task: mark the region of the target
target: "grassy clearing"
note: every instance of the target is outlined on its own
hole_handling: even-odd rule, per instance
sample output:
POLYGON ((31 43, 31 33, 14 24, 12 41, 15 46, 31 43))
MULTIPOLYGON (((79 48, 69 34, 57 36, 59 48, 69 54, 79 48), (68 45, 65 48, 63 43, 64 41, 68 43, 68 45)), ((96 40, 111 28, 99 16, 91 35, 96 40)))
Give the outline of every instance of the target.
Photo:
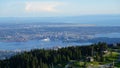
MULTIPOLYGON (((74 67, 83 67, 85 63, 86 62, 82 62, 78 61, 73 64, 71 65, 74 67)), ((94 62, 96 61, 92 62, 87 62, 86 65, 87 66, 97 67, 99 64, 99 62, 94 62)))
POLYGON ((112 62, 118 60, 119 54, 118 52, 114 52, 107 54, 105 57, 106 61, 105 62, 107 63, 112 62))
POLYGON ((91 65, 96 66, 100 65, 99 62, 95 61, 94 62, 90 62, 87 64, 91 65))

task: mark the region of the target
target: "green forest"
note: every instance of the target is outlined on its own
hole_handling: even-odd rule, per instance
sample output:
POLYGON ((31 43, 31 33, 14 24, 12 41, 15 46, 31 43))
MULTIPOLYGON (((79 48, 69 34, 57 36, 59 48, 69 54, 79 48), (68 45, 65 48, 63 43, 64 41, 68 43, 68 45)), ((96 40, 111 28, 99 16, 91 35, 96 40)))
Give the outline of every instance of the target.
MULTIPOLYGON (((96 43, 98 44, 94 44, 87 46, 76 46, 66 47, 60 48, 56 50, 52 49, 38 49, 32 50, 29 52, 24 52, 16 55, 8 59, 2 60, 0 60, 0 68, 64 68, 64 67, 69 61, 74 60, 86 62, 87 61, 86 58, 87 57, 89 56, 94 58, 95 61, 103 62, 107 60, 108 59, 104 57, 104 51, 109 50, 110 52, 111 48, 112 47, 107 47, 109 46, 105 43, 96 43)), ((85 65, 84 63, 83 68, 85 65)))

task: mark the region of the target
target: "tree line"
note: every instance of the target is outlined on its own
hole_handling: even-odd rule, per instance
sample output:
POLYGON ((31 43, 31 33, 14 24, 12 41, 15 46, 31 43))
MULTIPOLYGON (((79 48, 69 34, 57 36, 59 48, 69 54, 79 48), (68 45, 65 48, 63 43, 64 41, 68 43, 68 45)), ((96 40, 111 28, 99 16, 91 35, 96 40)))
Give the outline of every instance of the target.
POLYGON ((103 52, 102 51, 106 50, 108 48, 106 43, 96 43, 98 44, 94 44, 87 46, 78 46, 64 47, 56 50, 52 49, 38 49, 32 50, 29 52, 25 52, 14 56, 8 59, 2 60, 0 60, 0 68, 53 68, 53 67, 58 65, 61 64, 67 63, 71 60, 82 60, 84 61, 87 56, 91 56, 95 58, 96 61, 102 61, 104 60, 103 56, 103 52))

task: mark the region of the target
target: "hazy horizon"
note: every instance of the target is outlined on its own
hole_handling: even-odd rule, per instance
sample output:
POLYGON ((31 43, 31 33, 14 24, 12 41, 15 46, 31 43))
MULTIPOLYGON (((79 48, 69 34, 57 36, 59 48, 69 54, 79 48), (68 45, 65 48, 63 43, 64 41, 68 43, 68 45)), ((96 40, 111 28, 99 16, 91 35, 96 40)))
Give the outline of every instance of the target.
POLYGON ((53 23, 64 23, 73 24, 71 23, 78 24, 92 25, 101 26, 120 26, 120 15, 86 15, 88 16, 84 15, 82 16, 76 16, 62 17, 0 17, 0 21, 1 25, 3 23, 9 24, 7 23, 11 24, 9 23, 17 23, 21 24, 30 23, 50 23, 48 24, 53 23))

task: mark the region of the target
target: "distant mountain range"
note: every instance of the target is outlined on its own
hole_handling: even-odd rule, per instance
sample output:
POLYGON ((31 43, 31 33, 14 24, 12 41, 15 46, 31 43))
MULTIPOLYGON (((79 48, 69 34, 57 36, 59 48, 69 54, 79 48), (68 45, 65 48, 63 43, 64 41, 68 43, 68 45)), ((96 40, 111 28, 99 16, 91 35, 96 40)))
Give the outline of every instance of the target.
POLYGON ((87 16, 80 16, 66 17, 1 17, 0 19, 0 23, 8 23, 6 24, 11 23, 72 23, 87 24, 93 24, 91 25, 95 24, 93 25, 104 26, 120 26, 120 15, 91 15, 87 16))

